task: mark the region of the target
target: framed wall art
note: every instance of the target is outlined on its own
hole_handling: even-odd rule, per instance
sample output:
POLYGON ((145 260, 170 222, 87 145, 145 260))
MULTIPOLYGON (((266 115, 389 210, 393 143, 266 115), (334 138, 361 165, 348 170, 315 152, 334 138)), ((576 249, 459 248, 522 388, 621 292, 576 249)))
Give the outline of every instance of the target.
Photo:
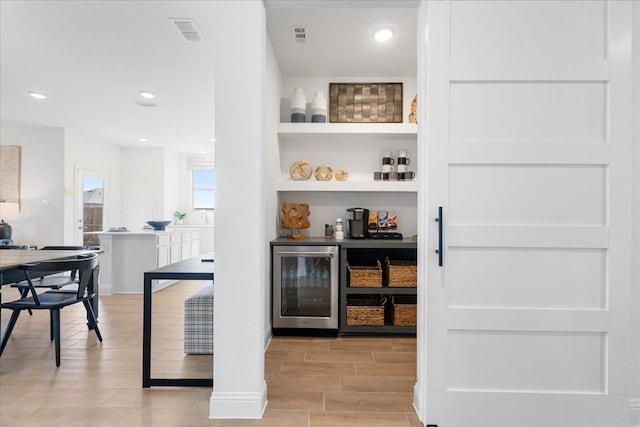
POLYGON ((21 168, 21 146, 13 145, 2 145, 0 148, 0 199, 3 199, 8 202, 20 203, 20 190, 21 168))

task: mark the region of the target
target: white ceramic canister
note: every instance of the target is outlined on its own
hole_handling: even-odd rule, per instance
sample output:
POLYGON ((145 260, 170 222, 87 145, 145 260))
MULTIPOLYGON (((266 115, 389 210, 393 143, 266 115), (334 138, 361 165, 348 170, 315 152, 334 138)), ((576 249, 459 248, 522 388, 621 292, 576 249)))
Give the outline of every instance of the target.
POLYGON ((326 121, 327 108, 326 105, 326 99, 324 95, 321 91, 317 91, 314 95, 312 102, 312 108, 311 110, 312 114, 311 121, 315 123, 325 123, 326 121))
POLYGON ((291 104, 291 122, 295 123, 306 122, 306 97, 304 93, 302 88, 295 88, 291 104))

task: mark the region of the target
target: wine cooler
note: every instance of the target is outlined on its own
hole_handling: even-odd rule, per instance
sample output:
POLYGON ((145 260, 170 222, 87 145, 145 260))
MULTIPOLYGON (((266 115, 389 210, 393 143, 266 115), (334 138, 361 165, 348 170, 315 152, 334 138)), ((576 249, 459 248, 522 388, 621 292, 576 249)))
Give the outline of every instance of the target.
POLYGON ((338 329, 338 302, 339 252, 337 246, 283 246, 273 246, 272 258, 273 320, 273 328, 338 329))

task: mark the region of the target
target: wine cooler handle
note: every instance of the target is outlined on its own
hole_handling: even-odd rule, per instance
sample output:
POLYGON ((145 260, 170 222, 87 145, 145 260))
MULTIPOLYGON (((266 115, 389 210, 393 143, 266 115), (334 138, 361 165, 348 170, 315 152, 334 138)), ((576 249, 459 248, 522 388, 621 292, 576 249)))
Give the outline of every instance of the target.
POLYGON ((442 209, 442 205, 438 209, 438 216, 435 220, 438 224, 438 248, 434 252, 438 254, 439 266, 443 266, 443 232, 442 209))
POLYGON ((327 256, 331 258, 335 255, 331 252, 316 252, 310 251, 306 252, 286 251, 278 251, 280 252, 276 252, 280 255, 295 255, 299 256, 302 255, 323 256, 327 256))

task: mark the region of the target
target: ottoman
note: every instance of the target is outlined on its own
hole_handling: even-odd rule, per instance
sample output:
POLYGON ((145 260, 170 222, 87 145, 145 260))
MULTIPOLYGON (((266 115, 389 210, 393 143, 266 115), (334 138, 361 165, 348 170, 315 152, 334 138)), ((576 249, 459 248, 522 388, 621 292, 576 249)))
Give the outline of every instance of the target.
POLYGON ((189 354, 213 354, 213 329, 214 319, 213 315, 214 293, 214 286, 208 286, 199 290, 185 300, 184 307, 184 353, 189 354))

